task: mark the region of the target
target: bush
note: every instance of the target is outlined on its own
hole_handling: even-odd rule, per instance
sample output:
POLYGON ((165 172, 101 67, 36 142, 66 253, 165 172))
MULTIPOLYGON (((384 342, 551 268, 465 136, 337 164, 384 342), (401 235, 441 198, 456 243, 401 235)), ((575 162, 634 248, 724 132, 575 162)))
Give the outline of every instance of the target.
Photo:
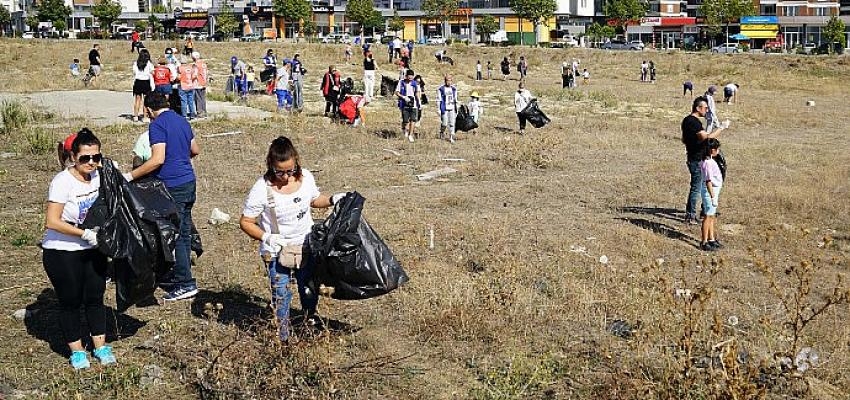
POLYGON ((13 100, 5 101, 0 105, 0 119, 2 119, 3 127, 2 133, 9 134, 26 126, 30 120, 30 114, 21 103, 13 100))

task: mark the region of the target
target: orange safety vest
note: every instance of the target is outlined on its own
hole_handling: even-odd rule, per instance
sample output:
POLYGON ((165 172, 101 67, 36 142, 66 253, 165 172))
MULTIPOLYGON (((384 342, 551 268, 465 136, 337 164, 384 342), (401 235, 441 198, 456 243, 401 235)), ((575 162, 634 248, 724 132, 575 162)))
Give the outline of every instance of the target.
POLYGON ((208 68, 203 60, 196 60, 195 65, 197 77, 197 85, 196 83, 197 88, 204 88, 207 86, 208 74, 208 68))
POLYGON ((197 75, 196 70, 194 65, 187 65, 183 64, 178 69, 178 73, 180 84, 180 88, 183 90, 193 90, 195 87, 195 82, 197 79, 197 75))

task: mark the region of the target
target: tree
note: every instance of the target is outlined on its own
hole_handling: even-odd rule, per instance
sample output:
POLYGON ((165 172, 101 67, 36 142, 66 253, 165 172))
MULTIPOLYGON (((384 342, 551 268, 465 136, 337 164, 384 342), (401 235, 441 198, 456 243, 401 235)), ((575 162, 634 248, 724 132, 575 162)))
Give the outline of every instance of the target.
POLYGON ((716 35, 721 31, 720 27, 725 24, 726 30, 724 42, 728 41, 729 35, 729 24, 733 22, 738 22, 741 17, 753 15, 755 11, 755 7, 751 0, 704 0, 699 9, 705 17, 705 23, 708 27, 710 32, 716 35))
POLYGON ((99 0, 92 8, 91 14, 100 21, 101 32, 105 35, 109 32, 113 22, 117 20, 121 13, 122 8, 120 3, 113 0, 99 0))
POLYGON ((140 21, 136 21, 135 25, 134 30, 140 33, 144 33, 147 29, 148 25, 149 25, 147 20, 138 20, 140 21))
POLYGON ((828 45, 829 54, 832 54, 834 50, 833 42, 837 42, 841 44, 841 48, 843 48, 845 43, 845 23, 834 14, 823 29, 822 34, 828 45))
POLYGON ((587 35, 594 41, 598 41, 603 38, 613 38, 616 34, 615 28, 611 26, 606 25, 602 25, 598 23, 592 23, 587 29, 587 35))
POLYGON ((301 27, 303 34, 307 37, 308 43, 312 41, 312 37, 317 33, 318 29, 316 23, 314 22, 311 14, 309 18, 303 20, 301 27))
POLYGON ((489 43, 491 35, 495 33, 499 29, 499 24, 497 20, 491 15, 486 15, 476 22, 476 33, 480 36, 482 41, 489 43))
POLYGON ((544 21, 552 17, 557 9, 557 4, 555 0, 510 0, 509 4, 511 8, 517 15, 520 19, 520 45, 524 42, 522 31, 522 20, 524 19, 532 21, 534 25, 535 41, 538 34, 539 25, 544 21))
POLYGON ((634 21, 644 17, 648 9, 648 3, 644 0, 607 0, 603 7, 605 15, 611 20, 615 21, 620 30, 625 34, 626 27, 630 21, 634 21))
POLYGON ((168 10, 164 4, 156 4, 151 7, 151 12, 154 13, 163 14, 168 13, 168 10))
POLYGON ((72 12, 71 8, 64 5, 64 0, 42 0, 36 8, 38 17, 38 21, 50 22, 55 25, 59 21, 66 21, 70 16, 72 12))
POLYGON ((36 31, 38 28, 39 23, 39 19, 38 15, 34 14, 28 16, 25 20, 26 25, 30 28, 31 31, 36 31))
MULTIPOLYGON (((305 0, 273 0, 273 7, 276 14, 284 19, 284 21, 293 23, 301 23, 305 20, 311 17, 312 13, 312 7, 309 1, 305 0)), ((284 31, 285 29, 285 22, 284 24, 284 31)))
POLYGON ((61 34, 67 29, 67 24, 65 20, 58 20, 60 21, 56 21, 53 23, 53 27, 59 32, 60 36, 61 37, 65 37, 61 34))
POLYGON ((364 22, 363 29, 367 29, 372 28, 372 35, 374 36, 376 28, 377 29, 383 32, 384 24, 384 19, 381 12, 377 10, 372 10, 370 17, 364 22))
POLYGON ((232 38, 234 34, 239 28, 239 23, 236 18, 232 7, 225 1, 220 8, 219 14, 216 18, 216 32, 221 34, 224 38, 228 39, 232 38))
POLYGON ((394 32, 403 31, 405 27, 404 20, 399 16, 398 11, 394 11, 393 17, 389 20, 388 25, 388 30, 394 32))
POLYGON ((9 11, 4 5, 0 5, 0 35, 5 36, 6 28, 11 22, 11 16, 9 11))
POLYGON ((158 39, 159 35, 163 28, 163 26, 161 22, 157 16, 152 14, 148 17, 147 21, 152 33, 154 39, 158 39))
POLYGON ((346 5, 345 15, 347 19, 357 22, 360 27, 360 35, 363 36, 367 23, 373 16, 375 9, 372 0, 349 0, 346 5))
POLYGON ((441 22, 443 26, 444 36, 446 36, 445 27, 447 21, 455 14, 458 9, 458 0, 423 0, 421 7, 423 12, 425 12, 427 19, 441 22))

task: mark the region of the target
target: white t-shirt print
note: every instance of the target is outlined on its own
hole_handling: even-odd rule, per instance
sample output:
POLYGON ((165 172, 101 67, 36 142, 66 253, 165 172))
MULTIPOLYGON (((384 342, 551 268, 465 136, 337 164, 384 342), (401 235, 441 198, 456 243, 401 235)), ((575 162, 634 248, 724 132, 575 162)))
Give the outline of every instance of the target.
MULTIPOLYGON (((100 178, 97 171, 92 172, 90 183, 81 182, 77 179, 67 169, 55 176, 49 185, 48 202, 64 204, 61 219, 72 224, 78 225, 83 223, 90 208, 97 198, 100 185, 100 178)), ((42 242, 42 247, 48 249, 74 251, 89 249, 94 247, 79 237, 63 234, 51 229, 47 229, 42 242)))

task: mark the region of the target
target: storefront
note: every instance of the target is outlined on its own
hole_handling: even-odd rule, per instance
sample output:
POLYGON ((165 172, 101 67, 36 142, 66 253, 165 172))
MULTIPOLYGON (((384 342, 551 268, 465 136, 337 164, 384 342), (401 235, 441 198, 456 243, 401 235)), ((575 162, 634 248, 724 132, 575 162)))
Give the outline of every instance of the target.
POLYGON ((740 19, 740 34, 748 38, 753 48, 763 48, 765 43, 769 40, 775 40, 779 32, 778 17, 774 16, 747 16, 740 19))
POLYGON ((207 12, 175 12, 176 27, 180 33, 184 33, 192 31, 195 32, 199 32, 206 31, 207 23, 208 25, 209 16, 207 12))

